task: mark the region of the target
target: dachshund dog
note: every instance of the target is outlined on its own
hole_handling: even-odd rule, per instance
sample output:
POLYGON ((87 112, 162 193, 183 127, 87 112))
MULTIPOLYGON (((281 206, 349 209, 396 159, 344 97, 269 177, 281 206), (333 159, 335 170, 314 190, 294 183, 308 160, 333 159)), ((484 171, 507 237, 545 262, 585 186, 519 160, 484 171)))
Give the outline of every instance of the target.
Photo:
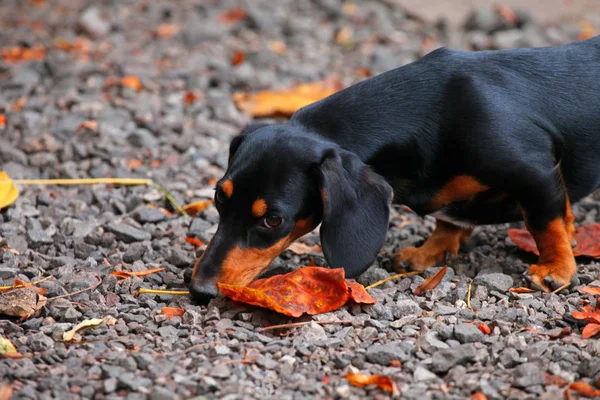
POLYGON ((320 236, 325 257, 331 268, 344 268, 348 278, 361 274, 373 263, 384 241, 388 226, 390 202, 406 205, 421 215, 430 214, 436 218, 436 230, 420 248, 407 247, 394 256, 395 265, 421 271, 456 255, 461 244, 467 243, 474 226, 524 220, 540 251, 539 262, 527 270, 531 283, 546 291, 570 281, 577 269, 572 249, 575 227, 570 205, 600 187, 600 36, 559 47, 473 52, 439 49, 417 61, 358 83, 297 111, 287 124, 252 125, 231 141, 228 170, 216 185, 215 203, 220 215, 218 230, 193 268, 190 292, 197 301, 217 296, 216 282, 245 286, 263 272, 291 242, 321 225, 320 236))

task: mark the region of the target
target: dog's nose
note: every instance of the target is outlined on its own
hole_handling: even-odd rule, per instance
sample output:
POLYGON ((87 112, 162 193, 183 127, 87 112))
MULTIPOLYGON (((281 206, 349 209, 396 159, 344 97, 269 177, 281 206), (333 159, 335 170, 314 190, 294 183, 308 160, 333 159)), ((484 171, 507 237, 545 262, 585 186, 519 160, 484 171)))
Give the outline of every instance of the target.
POLYGON ((213 282, 202 282, 193 278, 189 286, 189 290, 193 300, 199 303, 208 303, 210 300, 218 295, 218 290, 216 286, 213 282))

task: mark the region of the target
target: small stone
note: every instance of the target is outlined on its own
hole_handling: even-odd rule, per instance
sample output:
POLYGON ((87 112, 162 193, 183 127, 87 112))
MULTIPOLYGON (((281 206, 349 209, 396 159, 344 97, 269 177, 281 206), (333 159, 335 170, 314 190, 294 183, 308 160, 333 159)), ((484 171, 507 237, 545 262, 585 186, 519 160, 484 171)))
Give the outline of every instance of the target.
POLYGON ((457 313, 459 309, 455 307, 445 305, 437 303, 433 306, 433 310, 434 314, 439 315, 445 316, 446 315, 453 315, 457 313))
POLYGON ((448 349, 440 350, 433 354, 432 361, 432 370, 438 373, 444 373, 454 366, 463 364, 472 361, 476 356, 476 350, 473 344, 464 344, 458 346, 452 347, 448 349))
POLYGON ((16 277, 19 271, 17 268, 1 267, 0 268, 0 279, 5 280, 7 280, 16 277))
POLYGON ((106 228, 109 231, 115 234, 117 239, 127 243, 137 242, 151 239, 151 234, 147 232, 138 229, 126 224, 113 222, 107 225, 106 228))
POLYGON ((227 378, 231 376, 231 372, 230 368, 226 365, 218 365, 214 367, 209 372, 210 376, 218 378, 227 378))
POLYGON ((94 7, 88 7, 80 16, 78 22, 78 27, 87 34, 96 39, 101 38, 105 36, 109 33, 110 27, 109 23, 103 19, 98 8, 94 7))
POLYGON ((51 338, 40 332, 41 333, 36 333, 30 336, 28 340, 29 345, 33 351, 37 352, 41 352, 54 347, 54 342, 51 338))
POLYGON ((172 337, 177 338, 178 336, 178 329, 172 326, 163 326, 159 328, 158 329, 158 333, 159 333, 161 337, 166 338, 172 337))
POLYGON ((132 263, 138 260, 141 260, 143 256, 146 251, 146 246, 142 243, 133 243, 128 247, 123 255, 123 261, 127 263, 132 263))
POLYGON ((192 263, 192 258, 190 258, 184 250, 176 248, 171 249, 171 254, 169 258, 168 257, 168 262, 177 267, 189 267, 192 263))
POLYGON ((507 291, 513 286, 514 281, 512 277, 508 275, 501 273, 494 272, 490 273, 483 269, 476 277, 474 280, 474 284, 479 285, 484 285, 491 290, 495 290, 499 292, 503 293, 507 291))
POLYGON ((388 367, 393 360, 405 361, 409 358, 405 351, 396 345, 390 344, 375 344, 368 348, 365 354, 368 361, 373 363, 383 365, 388 367))
POLYGON ((417 382, 428 381, 438 379, 438 376, 421 366, 417 366, 413 374, 413 379, 417 382))
POLYGON ((229 347, 222 345, 218 345, 214 347, 214 351, 216 355, 226 355, 231 353, 231 351, 229 348, 229 347))
POLYGON ((505 349, 501 352, 499 356, 499 360, 502 365, 507 368, 511 368, 518 364, 520 356, 517 350, 511 347, 505 349))
POLYGON ((531 386, 540 385, 544 385, 544 377, 538 365, 535 363, 528 363, 522 364, 515 368, 513 375, 513 386, 520 388, 526 388, 531 386))
POLYGON ((318 341, 327 339, 327 335, 323 327, 311 320, 311 323, 302 327, 299 337, 304 342, 308 343, 312 343, 318 341))
POLYGON ((365 327, 362 331, 359 336, 363 341, 368 341, 372 339, 373 338, 377 337, 378 331, 376 328, 372 327, 365 327))
POLYGON ((159 209, 147 206, 143 206, 136 210, 133 216, 138 222, 143 223, 154 223, 158 222, 163 221, 166 217, 165 213, 159 209))
POLYGON ((484 335, 478 328, 475 324, 460 323, 454 327, 454 334, 456 338, 462 343, 480 342, 483 339, 484 335))
POLYGON ((406 299, 408 300, 400 300, 393 304, 389 306, 391 309, 394 319, 398 319, 407 316, 412 315, 419 316, 423 310, 421 308, 415 301, 406 299))
POLYGON ((27 236, 29 241, 33 247, 38 247, 47 244, 53 244, 53 239, 46 232, 42 227, 40 223, 37 219, 31 218, 27 220, 27 236))
POLYGON ((105 393, 111 393, 115 391, 116 391, 118 384, 118 379, 115 377, 110 377, 112 378, 105 379, 103 383, 105 393))
POLYGON ((154 386, 152 391, 149 395, 149 400, 177 400, 181 398, 181 397, 169 389, 164 387, 158 386, 154 386))

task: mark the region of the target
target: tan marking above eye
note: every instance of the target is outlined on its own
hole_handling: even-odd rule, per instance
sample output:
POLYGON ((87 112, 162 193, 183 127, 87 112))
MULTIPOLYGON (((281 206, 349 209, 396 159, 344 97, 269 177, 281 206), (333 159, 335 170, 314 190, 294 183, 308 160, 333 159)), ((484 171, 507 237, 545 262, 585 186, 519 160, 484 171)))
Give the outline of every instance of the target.
POLYGON ((227 198, 231 198, 234 189, 233 182, 229 179, 222 183, 221 188, 223 192, 227 197, 227 198))
POLYGON ((255 200, 253 204, 252 205, 252 215, 255 217, 262 217, 267 211, 267 205, 264 199, 258 198, 260 199, 255 200))

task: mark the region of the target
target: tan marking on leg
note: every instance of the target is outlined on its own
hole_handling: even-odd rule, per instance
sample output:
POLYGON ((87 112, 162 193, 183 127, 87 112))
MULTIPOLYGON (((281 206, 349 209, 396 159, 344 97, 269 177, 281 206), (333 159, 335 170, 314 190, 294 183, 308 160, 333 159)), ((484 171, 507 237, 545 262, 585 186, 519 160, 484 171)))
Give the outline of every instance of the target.
POLYGON ((266 203, 264 199, 258 198, 260 199, 255 200, 253 204, 252 205, 252 215, 255 217, 261 217, 266 213, 268 208, 266 203))
POLYGON ((545 230, 539 231, 532 230, 528 225, 526 220, 526 227, 535 239, 540 254, 538 264, 532 264, 527 272, 531 277, 532 281, 546 291, 550 291, 550 289, 544 282, 544 278, 550 277, 557 282, 563 284, 569 283, 577 269, 575 259, 573 255, 570 236, 567 227, 566 218, 556 218, 549 223, 545 230))
POLYGON ((264 249, 256 248, 247 248, 235 247, 228 252, 221 266, 221 271, 216 280, 216 282, 234 285, 243 286, 247 285, 267 269, 271 262, 289 246, 293 241, 317 227, 310 216, 308 219, 298 220, 292 232, 287 236, 281 239, 272 246, 264 249))
POLYGON ((222 183, 221 188, 226 196, 227 198, 231 198, 234 188, 232 180, 229 179, 222 183))
POLYGON ((490 189, 490 187, 482 184, 472 177, 465 175, 460 175, 453 178, 441 188, 441 189, 435 196, 432 202, 427 207, 428 210, 433 211, 457 201, 467 200, 470 199, 477 194, 490 189))
POLYGON ((446 253, 450 254, 452 258, 456 257, 461 244, 467 243, 469 239, 473 229, 469 228, 463 228, 438 219, 436 222, 436 228, 432 234, 421 247, 417 248, 413 247, 407 247, 394 255, 394 263, 397 269, 403 261, 409 261, 411 270, 422 271, 445 259, 446 253))

